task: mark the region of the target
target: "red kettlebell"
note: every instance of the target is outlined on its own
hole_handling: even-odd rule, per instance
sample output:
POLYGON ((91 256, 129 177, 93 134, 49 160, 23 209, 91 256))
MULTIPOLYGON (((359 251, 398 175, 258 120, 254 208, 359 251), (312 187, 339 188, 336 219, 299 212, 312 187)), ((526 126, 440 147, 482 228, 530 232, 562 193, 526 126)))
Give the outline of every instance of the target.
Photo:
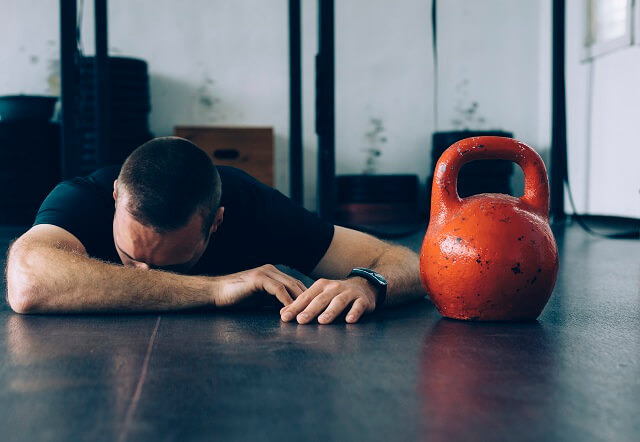
POLYGON ((496 320, 532 320, 537 318, 546 304, 553 290, 558 272, 558 255, 556 243, 549 225, 549 188, 547 174, 543 160, 530 146, 510 138, 487 136, 464 139, 450 146, 441 156, 436 166, 433 182, 430 222, 421 248, 420 267, 422 282, 435 306, 443 316, 456 319, 489 321, 496 320), (515 162, 524 170, 525 180, 524 196, 518 198, 504 194, 480 194, 461 199, 457 191, 457 179, 460 168, 471 160, 503 159, 515 162))

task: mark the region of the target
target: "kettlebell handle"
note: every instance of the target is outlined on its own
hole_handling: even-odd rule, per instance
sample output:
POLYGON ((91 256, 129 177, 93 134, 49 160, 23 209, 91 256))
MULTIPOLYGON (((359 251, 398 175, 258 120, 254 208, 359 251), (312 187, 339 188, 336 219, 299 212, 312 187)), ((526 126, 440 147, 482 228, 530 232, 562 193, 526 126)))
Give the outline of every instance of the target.
POLYGON ((549 186, 546 168, 542 159, 536 151, 527 145, 511 138, 492 136, 483 136, 464 139, 452 145, 442 154, 436 166, 433 182, 431 206, 431 217, 448 216, 445 214, 459 209, 462 202, 457 190, 458 173, 463 165, 471 161, 478 160, 499 159, 513 161, 521 167, 524 173, 524 193, 520 200, 529 206, 536 213, 548 220, 549 208, 549 186))

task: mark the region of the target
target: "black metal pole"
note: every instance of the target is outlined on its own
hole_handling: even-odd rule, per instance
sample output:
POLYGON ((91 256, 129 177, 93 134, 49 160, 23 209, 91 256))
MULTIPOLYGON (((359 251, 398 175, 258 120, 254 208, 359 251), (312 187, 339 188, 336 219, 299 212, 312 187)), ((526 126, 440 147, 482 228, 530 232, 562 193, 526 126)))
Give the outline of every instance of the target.
POLYGON ((553 222, 558 222, 565 219, 564 204, 564 183, 567 177, 567 151, 566 118, 565 77, 565 0, 553 0, 552 49, 552 131, 551 154, 550 201, 550 215, 553 222))
POLYGON ((95 116, 97 161, 100 168, 110 163, 109 132, 110 125, 109 116, 109 86, 108 82, 109 76, 108 43, 107 4, 107 0, 95 0, 95 61, 94 65, 95 73, 95 116))
POLYGON ((432 0, 431 14, 432 36, 432 52, 433 62, 434 78, 433 101, 434 123, 434 132, 438 132, 438 102, 439 80, 438 72, 437 31, 437 0, 432 0))
POLYGON ((78 174, 79 148, 76 120, 77 109, 76 96, 76 84, 77 38, 77 9, 75 0, 60 0, 60 54, 61 88, 61 146, 60 158, 61 178, 68 179, 78 174))
POLYGON ((290 195, 292 200, 303 206, 303 144, 302 121, 302 85, 301 62, 301 4, 300 0, 289 0, 289 46, 290 68, 290 156, 289 160, 290 170, 290 195))
POLYGON ((335 177, 335 109, 334 90, 335 86, 334 59, 334 0, 319 0, 319 52, 316 56, 316 132, 318 136, 318 213, 321 218, 332 223, 335 213, 335 200, 336 196, 335 177))

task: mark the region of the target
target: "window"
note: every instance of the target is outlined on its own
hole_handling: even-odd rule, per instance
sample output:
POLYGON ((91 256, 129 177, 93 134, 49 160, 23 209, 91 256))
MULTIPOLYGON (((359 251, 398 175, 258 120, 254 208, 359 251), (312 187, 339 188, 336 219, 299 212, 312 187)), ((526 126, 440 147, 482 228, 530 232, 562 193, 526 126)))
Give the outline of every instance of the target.
POLYGON ((617 49, 631 45, 632 41, 632 30, 631 26, 632 8, 632 0, 587 0, 586 5, 584 43, 584 59, 590 59, 617 49))

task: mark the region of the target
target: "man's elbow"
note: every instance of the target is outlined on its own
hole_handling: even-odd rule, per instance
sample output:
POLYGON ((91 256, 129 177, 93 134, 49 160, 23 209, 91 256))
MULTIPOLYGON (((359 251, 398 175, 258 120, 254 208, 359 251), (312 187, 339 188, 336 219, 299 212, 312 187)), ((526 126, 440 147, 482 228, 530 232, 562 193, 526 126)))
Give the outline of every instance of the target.
POLYGON ((35 313, 37 307, 37 293, 39 292, 38 285, 26 261, 25 251, 14 245, 11 249, 7 260, 6 275, 6 299, 8 304, 14 312, 21 314, 35 313))
POLYGON ((35 312, 34 301, 33 303, 34 297, 30 293, 24 290, 16 289, 11 289, 7 288, 7 300, 9 305, 14 312, 20 314, 27 314, 35 312))

